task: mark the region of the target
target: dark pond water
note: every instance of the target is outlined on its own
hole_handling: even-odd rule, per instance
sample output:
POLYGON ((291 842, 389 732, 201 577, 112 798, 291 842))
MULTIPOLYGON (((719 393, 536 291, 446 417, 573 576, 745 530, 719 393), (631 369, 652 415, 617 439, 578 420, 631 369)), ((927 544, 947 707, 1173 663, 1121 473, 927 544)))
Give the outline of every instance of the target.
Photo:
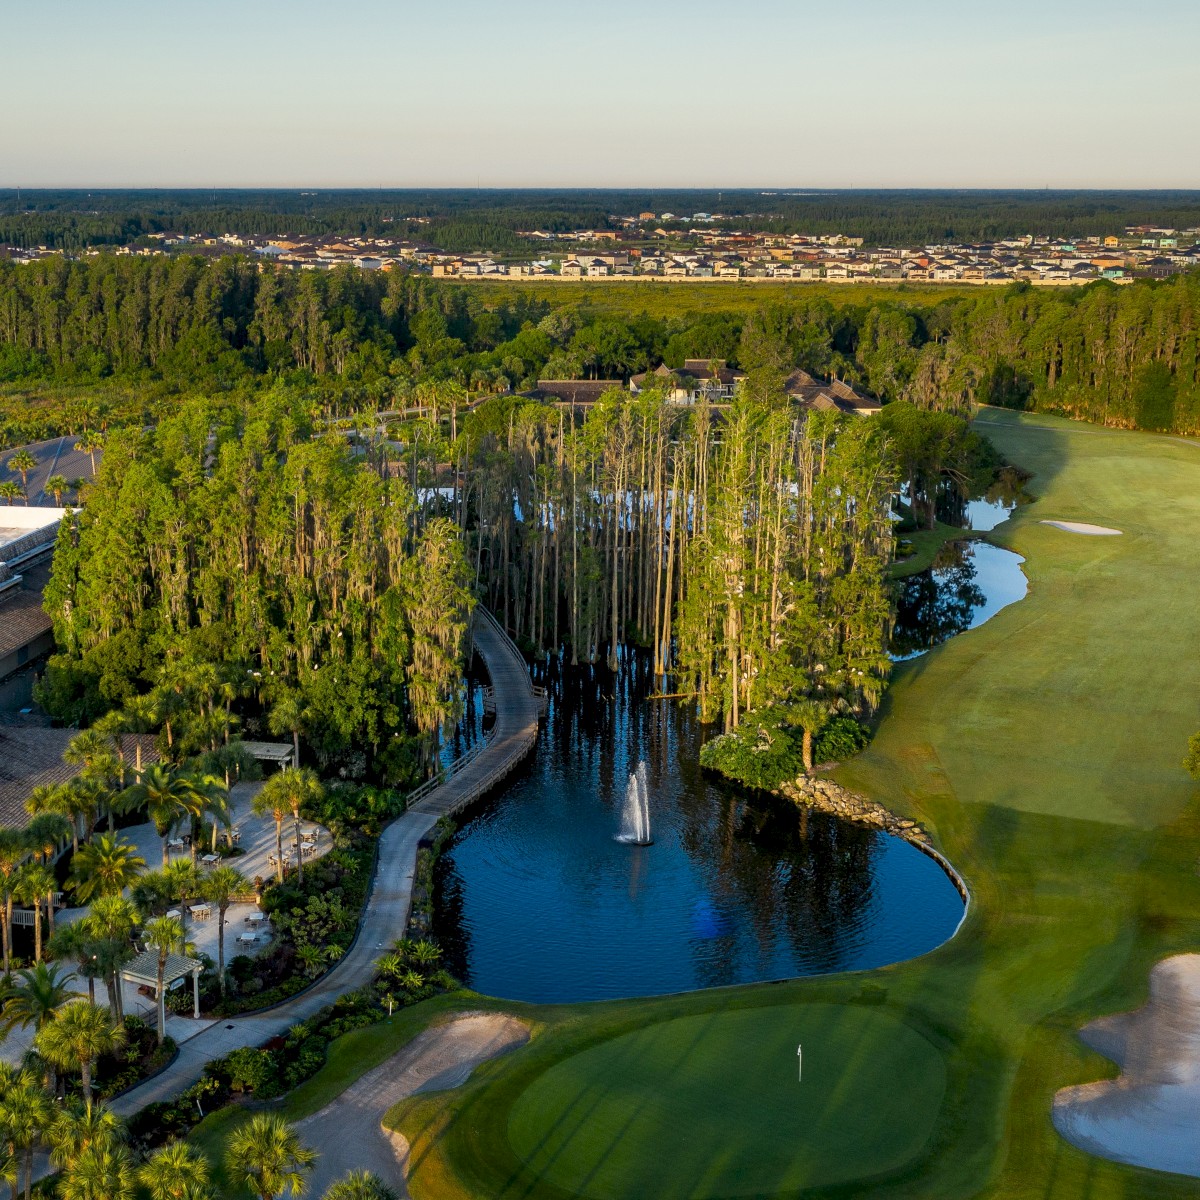
POLYGON ((897 661, 917 657, 951 637, 980 625, 1008 605, 1025 597, 1028 583, 1021 569, 1022 556, 982 541, 947 542, 930 569, 900 580, 891 644, 891 655, 897 661))
POLYGON ((883 965, 922 954, 952 936, 964 912, 959 895, 937 864, 905 842, 825 817, 807 816, 783 802, 764 801, 703 775, 695 763, 704 732, 692 713, 675 702, 644 699, 653 681, 644 658, 632 654, 618 676, 601 668, 550 670, 551 710, 536 753, 524 775, 465 824, 438 864, 436 931, 452 971, 482 993, 525 1001, 556 1002, 647 995, 883 965), (628 779, 640 760, 646 760, 652 845, 634 846, 616 842, 628 779))

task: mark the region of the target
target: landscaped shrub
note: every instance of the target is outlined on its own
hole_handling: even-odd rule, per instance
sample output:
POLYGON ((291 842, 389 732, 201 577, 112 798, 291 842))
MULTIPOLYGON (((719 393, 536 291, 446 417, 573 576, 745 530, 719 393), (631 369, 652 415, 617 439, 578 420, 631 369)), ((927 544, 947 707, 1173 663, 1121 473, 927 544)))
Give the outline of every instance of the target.
POLYGON ((748 717, 745 724, 734 731, 711 740, 702 747, 700 754, 701 764, 751 788, 771 790, 803 773, 800 733, 792 733, 781 726, 768 727, 748 717))
POLYGON ((869 732, 861 723, 849 716, 839 716, 831 719, 823 728, 814 743, 814 761, 818 763, 841 762, 852 757, 867 745, 870 740, 869 732))
POLYGON ((112 1054, 101 1056, 97 1061, 95 1073, 96 1090, 101 1099, 107 1099, 134 1086, 166 1065, 176 1054, 176 1043, 170 1037, 166 1038, 162 1046, 158 1045, 156 1030, 137 1016, 125 1017, 126 1043, 112 1054))
POLYGON ((305 806, 304 814, 307 818, 336 831, 359 831, 373 837, 378 836, 383 826, 405 811, 405 791, 357 784, 335 783, 326 789, 320 800, 305 806))
POLYGON ((271 1051, 247 1047, 243 1047, 230 1052, 223 1061, 223 1068, 231 1089, 235 1092, 249 1093, 260 1095, 279 1081, 279 1067, 275 1054, 271 1051))

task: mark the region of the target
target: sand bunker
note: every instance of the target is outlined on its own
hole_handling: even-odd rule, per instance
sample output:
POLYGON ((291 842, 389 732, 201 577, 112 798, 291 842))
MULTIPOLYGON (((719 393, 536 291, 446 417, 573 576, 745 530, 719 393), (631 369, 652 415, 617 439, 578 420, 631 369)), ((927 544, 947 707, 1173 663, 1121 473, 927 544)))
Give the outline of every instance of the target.
POLYGON ((1080 1031, 1084 1042, 1122 1067, 1119 1078, 1062 1089, 1055 1098, 1052 1117, 1057 1131, 1075 1146, 1096 1155, 1132 1165, 1200 1177, 1200 953, 1173 956, 1157 964, 1151 973, 1149 1002, 1136 1012, 1099 1019, 1080 1031))
POLYGON ((296 1124, 303 1141, 321 1153, 309 1184, 312 1195, 318 1195, 350 1169, 367 1169, 403 1194, 408 1149, 407 1140, 380 1127, 383 1116, 394 1103, 420 1092, 461 1086, 479 1064, 528 1041, 529 1029, 525 1023, 501 1013, 467 1013, 425 1030, 383 1064, 360 1078, 324 1109, 296 1124))
POLYGON ((1079 522, 1052 520, 1043 520, 1039 522, 1065 531, 1088 536, 1114 536, 1121 535, 1123 531, 1113 528, 1079 522))

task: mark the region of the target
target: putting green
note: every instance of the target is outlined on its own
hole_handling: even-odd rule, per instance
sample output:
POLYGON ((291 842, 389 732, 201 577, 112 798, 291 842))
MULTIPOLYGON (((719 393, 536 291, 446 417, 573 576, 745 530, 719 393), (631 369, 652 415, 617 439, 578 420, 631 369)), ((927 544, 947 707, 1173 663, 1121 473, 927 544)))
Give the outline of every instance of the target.
POLYGON ((728 1011, 668 1020, 604 1042, 555 1065, 539 1076, 514 1104, 509 1123, 510 1145, 538 1176, 572 1194, 596 1200, 686 1200, 785 1193, 882 1175, 904 1165, 922 1152, 938 1114, 947 1078, 941 1053, 917 1031, 880 1009, 803 1003, 791 1007, 728 1011), (803 1081, 798 1081, 797 1044, 803 1044, 803 1081))

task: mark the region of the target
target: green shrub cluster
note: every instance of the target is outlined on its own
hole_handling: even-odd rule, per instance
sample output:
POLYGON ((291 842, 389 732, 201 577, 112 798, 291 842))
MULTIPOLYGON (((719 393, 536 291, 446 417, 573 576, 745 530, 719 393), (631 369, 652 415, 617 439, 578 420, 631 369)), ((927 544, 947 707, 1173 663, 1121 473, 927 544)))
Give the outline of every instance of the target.
MULTIPOLYGON (((781 719, 771 714, 749 714, 738 729, 710 740, 701 749, 700 762, 703 767, 714 770, 747 787, 762 790, 773 790, 803 774, 802 731, 789 726, 781 719)), ((813 757, 816 763, 841 762, 859 752, 870 740, 866 727, 850 716, 836 716, 828 721, 814 740, 813 757)))
POLYGON ((863 724, 852 717, 846 716, 833 717, 822 729, 814 742, 814 763, 842 762, 852 757, 864 748, 870 740, 870 733, 863 724))

